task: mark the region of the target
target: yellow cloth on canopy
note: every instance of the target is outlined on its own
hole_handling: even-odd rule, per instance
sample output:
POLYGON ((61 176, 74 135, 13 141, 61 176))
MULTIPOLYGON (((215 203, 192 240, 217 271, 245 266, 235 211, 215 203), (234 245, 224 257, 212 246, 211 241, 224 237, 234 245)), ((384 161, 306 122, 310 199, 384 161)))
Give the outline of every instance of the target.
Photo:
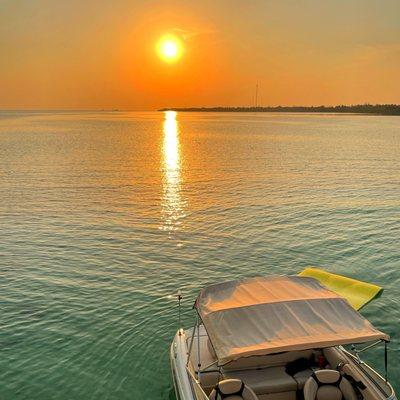
POLYGON ((309 267, 299 273, 299 276, 311 277, 317 280, 324 286, 336 293, 345 298, 355 310, 358 310, 382 293, 383 288, 373 284, 367 283, 343 276, 335 274, 313 267, 309 267))

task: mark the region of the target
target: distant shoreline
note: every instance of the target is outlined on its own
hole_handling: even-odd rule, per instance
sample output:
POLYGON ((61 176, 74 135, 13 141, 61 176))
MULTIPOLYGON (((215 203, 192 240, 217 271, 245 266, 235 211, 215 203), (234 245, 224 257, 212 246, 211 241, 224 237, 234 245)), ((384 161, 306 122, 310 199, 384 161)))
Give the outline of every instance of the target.
POLYGON ((287 106, 265 107, 182 107, 161 108, 157 111, 168 111, 191 112, 277 112, 316 113, 343 113, 381 115, 391 115, 393 116, 400 115, 400 105, 396 104, 378 104, 374 105, 366 104, 361 105, 349 105, 327 106, 287 106))

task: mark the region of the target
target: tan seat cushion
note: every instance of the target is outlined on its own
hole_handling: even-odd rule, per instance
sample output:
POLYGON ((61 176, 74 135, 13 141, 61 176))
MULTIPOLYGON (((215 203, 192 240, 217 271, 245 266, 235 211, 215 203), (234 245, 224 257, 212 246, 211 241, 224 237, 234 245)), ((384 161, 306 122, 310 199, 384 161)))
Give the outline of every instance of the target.
POLYGON ((296 381, 285 372, 285 367, 272 367, 263 369, 253 370, 231 371, 222 371, 225 378, 241 379, 244 383, 254 390, 256 394, 261 394, 283 392, 296 391, 297 387, 296 381))
POLYGON ((267 394, 257 395, 258 399, 259 400, 297 400, 296 397, 296 393, 295 391, 291 391, 289 392, 271 393, 267 394))
POLYGON ((324 370, 315 371, 315 377, 311 377, 307 380, 303 390, 305 400, 341 400, 343 395, 344 400, 357 400, 357 397, 350 383, 345 377, 341 377, 339 371, 326 369, 324 370), (323 384, 324 385, 320 387, 318 383, 323 384), (340 382, 338 388, 336 385, 340 382), (315 378, 319 381, 317 382, 315 378))
POLYGON ((303 389, 304 386, 309 377, 312 375, 313 371, 310 369, 305 369, 307 370, 300 371, 296 373, 293 377, 296 381, 298 386, 298 389, 303 389))
POLYGON ((318 389, 316 396, 316 400, 342 400, 342 392, 337 387, 329 385, 325 386, 323 386, 318 389))
MULTIPOLYGON (((243 391, 241 396, 237 394, 240 390, 243 384, 241 380, 235 379, 227 379, 218 383, 218 387, 220 391, 224 394, 224 399, 229 400, 258 400, 256 395, 253 390, 246 385, 243 387, 243 391)), ((210 394, 210 400, 217 400, 221 397, 217 395, 216 387, 210 394)))

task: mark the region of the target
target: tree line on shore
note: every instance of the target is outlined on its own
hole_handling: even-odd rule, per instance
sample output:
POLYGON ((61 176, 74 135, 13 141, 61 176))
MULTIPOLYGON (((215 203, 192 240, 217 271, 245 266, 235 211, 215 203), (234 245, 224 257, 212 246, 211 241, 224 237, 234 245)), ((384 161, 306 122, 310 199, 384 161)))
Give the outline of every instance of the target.
POLYGON ((259 107, 180 107, 163 108, 157 111, 172 111, 187 112, 191 111, 200 112, 295 112, 318 113, 354 113, 365 114, 388 115, 400 115, 400 105, 396 104, 361 104, 359 105, 315 106, 281 106, 259 107))

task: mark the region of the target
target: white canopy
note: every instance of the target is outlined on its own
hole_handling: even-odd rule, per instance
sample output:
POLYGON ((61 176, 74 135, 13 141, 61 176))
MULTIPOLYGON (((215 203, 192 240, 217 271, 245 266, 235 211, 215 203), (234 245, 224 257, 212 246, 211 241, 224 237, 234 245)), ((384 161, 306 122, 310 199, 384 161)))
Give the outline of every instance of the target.
POLYGON ((319 348, 352 343, 361 343, 378 339, 389 340, 388 336, 374 328, 371 324, 349 305, 345 299, 323 286, 313 278, 297 276, 268 276, 227 282, 206 287, 200 293, 195 303, 195 307, 206 329, 217 356, 220 365, 239 358, 256 355, 265 355, 280 352, 319 348))

